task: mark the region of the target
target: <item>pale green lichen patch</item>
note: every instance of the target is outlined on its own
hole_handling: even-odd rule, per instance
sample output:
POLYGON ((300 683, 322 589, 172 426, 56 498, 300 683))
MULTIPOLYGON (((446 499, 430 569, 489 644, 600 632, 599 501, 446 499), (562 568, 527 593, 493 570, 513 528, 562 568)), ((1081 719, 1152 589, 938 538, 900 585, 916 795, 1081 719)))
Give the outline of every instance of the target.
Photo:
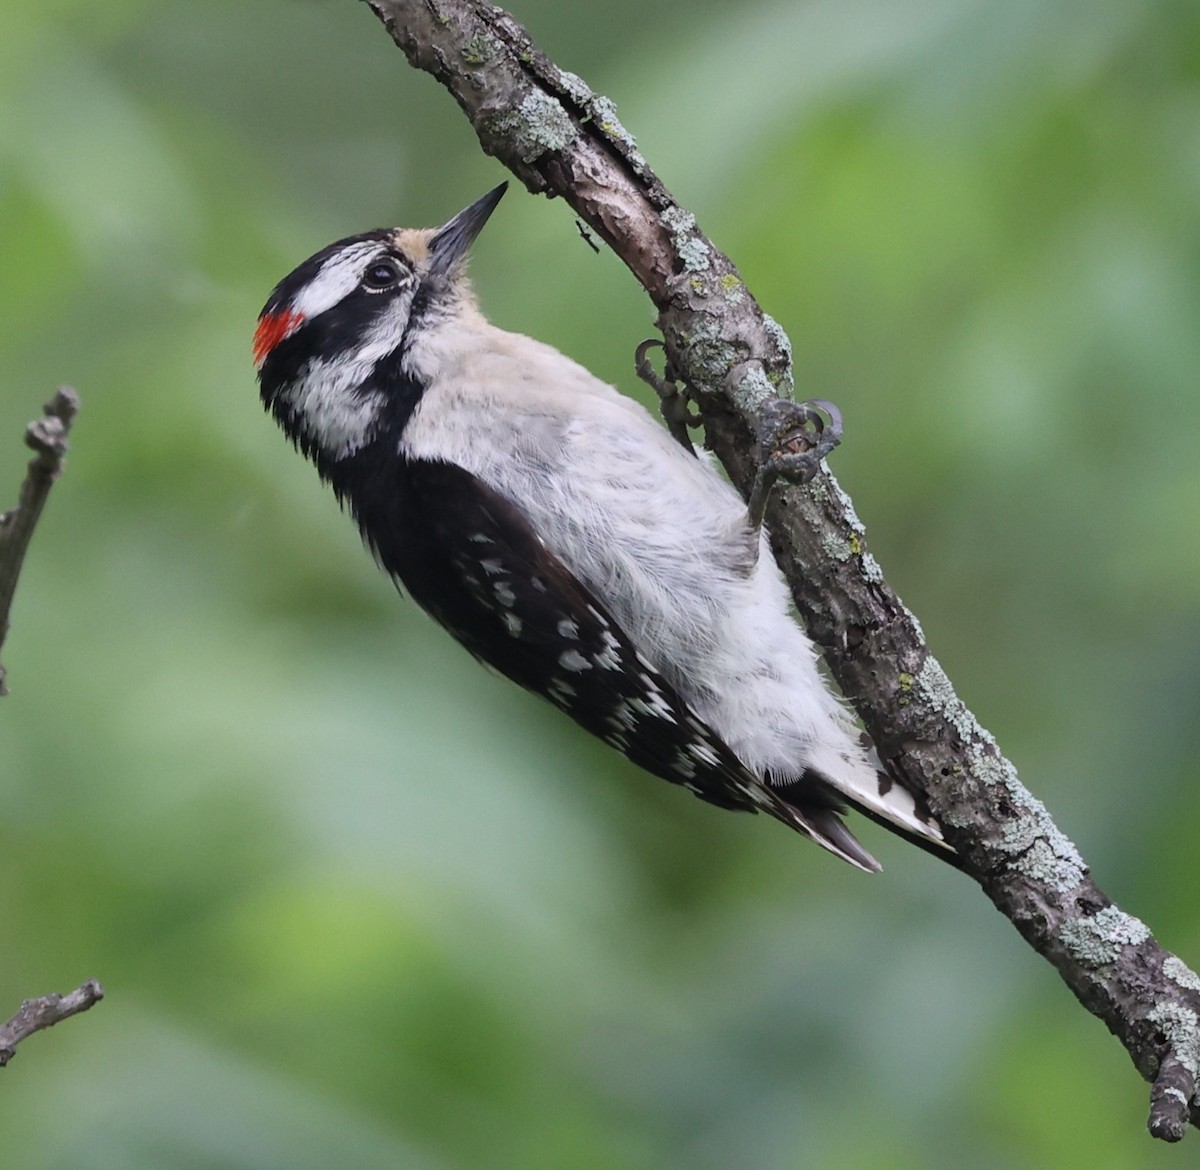
POLYGON ((590 116, 608 138, 624 148, 626 159, 632 165, 636 172, 644 172, 647 168, 646 160, 637 147, 636 139, 623 125, 617 116, 615 103, 609 98, 603 95, 593 95, 587 107, 590 116))
POLYGON ((677 244, 677 251, 686 270, 694 272, 705 271, 709 265, 710 248, 704 241, 692 238, 677 244))
POLYGON ((979 740, 971 745, 969 750, 974 762, 974 770, 986 787, 1003 789, 1014 806, 1024 811, 1038 815, 1045 814, 1044 806, 1021 785, 1015 768, 1009 760, 999 753, 991 735, 975 723, 979 740))
MULTIPOLYGON (((1043 805, 1020 784, 1015 768, 999 751, 992 736, 978 722, 957 696, 940 663, 930 654, 913 679, 912 686, 927 704, 952 726, 972 759, 972 772, 984 787, 999 795, 1013 808, 1014 814, 1001 828, 999 848, 1011 856, 1013 868, 1039 882, 1059 890, 1068 891, 1079 885, 1084 878, 1084 864, 1073 843, 1057 829, 1043 805)), ((965 823, 970 820, 950 813, 945 817, 949 823, 965 823)))
POLYGON ((529 138, 545 152, 563 150, 576 136, 576 125, 558 101, 539 90, 534 90, 525 98, 520 107, 521 113, 529 128, 529 138))
POLYGON ((999 837, 999 848, 1013 857, 1012 868, 1049 887, 1067 892, 1081 884, 1085 875, 1084 863, 1074 844, 1056 827, 1044 805, 1021 785, 1015 767, 995 749, 990 736, 980 728, 980 733, 992 747, 972 745, 975 773, 987 788, 1003 790, 1004 798, 1017 815, 1003 824, 999 837))
POLYGON ((585 81, 575 73, 565 70, 559 70, 559 80, 565 93, 581 107, 592 99, 593 93, 585 81))
POLYGON ((917 689, 928 704, 949 722, 964 743, 974 744, 979 738, 983 731, 974 718, 957 696, 949 679, 944 670, 933 656, 928 655, 916 678, 917 689))
POLYGON ((1023 855, 1035 848, 1042 836, 1042 825, 1036 815, 1027 815, 1018 819, 1005 823, 999 834, 999 845, 1004 852, 1016 855, 1023 855))
POLYGON ((482 29, 477 31, 468 44, 460 53, 466 63, 473 65, 482 65, 491 59, 502 47, 499 41, 488 32, 482 29))
POLYGON ((861 571, 863 579, 871 583, 876 584, 883 582, 884 578, 882 568, 874 556, 868 551, 861 551, 861 571))
POLYGON ((698 315, 691 318, 691 327, 681 336, 681 344, 688 354, 689 374, 694 381, 709 387, 720 388, 734 359, 733 347, 721 338, 719 325, 710 317, 698 315))
POLYGON ((1124 947, 1141 944, 1151 936, 1144 923, 1114 906, 1109 906, 1089 917, 1068 919, 1059 929, 1059 939, 1072 957, 1082 964, 1093 969, 1115 963, 1124 947))
POLYGON ((861 536, 865 536, 866 528, 857 515, 850 498, 835 480, 830 479, 831 489, 838 506, 851 530, 861 536))
POLYGON ((789 336, 775 319, 765 312, 762 316, 764 329, 783 356, 790 370, 794 358, 789 336))
POLYGON ((854 554, 854 549, 850 541, 840 537, 831 535, 822 540, 822 550, 827 557, 842 563, 848 562, 854 554))
POLYGON ((590 110, 593 118, 606 134, 630 148, 636 150, 636 140, 624 127, 617 116, 615 103, 608 97, 596 94, 592 100, 590 110))
POLYGON ((720 285, 726 301, 731 305, 736 306, 741 304, 745 299, 745 290, 743 282, 736 274, 727 273, 720 278, 720 285))
POLYGON ((731 397, 738 409, 747 414, 755 414, 763 402, 775 396, 775 392, 761 367, 755 364, 746 366, 740 375, 735 385, 731 388, 731 397))
MULTIPOLYGON (((845 564, 855 557, 862 556, 863 548, 861 540, 858 535, 852 532, 847 538, 832 534, 823 538, 822 543, 823 550, 828 557, 845 564)), ((867 559, 873 562, 868 553, 867 559)))
POLYGON ((1195 1075, 1200 1075, 1200 1020, 1193 1011, 1178 1003, 1158 1003, 1146 1016, 1165 1036, 1175 1057, 1195 1075))
POLYGON ((696 229, 696 217, 676 204, 673 204, 661 214, 662 225, 673 235, 685 235, 696 229))
POLYGON ((495 134, 511 139, 520 159, 527 164, 534 162, 544 154, 562 150, 576 138, 577 130, 575 124, 559 102, 541 90, 532 90, 522 101, 517 111, 509 111, 493 117, 488 128, 495 134))
POLYGON ((903 612, 907 620, 911 625, 917 640, 918 645, 923 647, 927 644, 923 629, 916 615, 904 607, 903 612))
POLYGON ((1172 955, 1164 959, 1163 970, 1165 975, 1182 988, 1196 992, 1200 992, 1200 975, 1193 971, 1176 956, 1172 955))
POLYGON ((1043 833, 1027 848, 1016 857, 1012 864, 1013 870, 1027 876, 1039 885, 1066 893, 1078 887, 1084 879, 1084 870, 1081 859, 1071 843, 1050 825, 1048 833, 1043 826, 1043 833))
POLYGON ((677 206, 672 206, 661 213, 660 219, 670 235, 675 249, 686 270, 692 272, 702 272, 709 270, 711 250, 708 244, 696 236, 696 221, 694 215, 677 206))

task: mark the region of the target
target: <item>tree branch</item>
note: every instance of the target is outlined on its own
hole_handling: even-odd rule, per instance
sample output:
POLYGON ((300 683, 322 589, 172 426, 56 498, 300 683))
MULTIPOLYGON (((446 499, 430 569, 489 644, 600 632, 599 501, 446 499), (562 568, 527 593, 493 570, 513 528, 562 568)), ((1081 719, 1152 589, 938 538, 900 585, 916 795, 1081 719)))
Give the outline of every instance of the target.
POLYGON ((79 988, 64 995, 54 994, 24 1001, 16 1014, 0 1026, 0 1069, 6 1066, 16 1054, 16 1046, 33 1033, 50 1027, 74 1015, 87 1010, 104 997, 103 988, 97 980, 89 980, 79 988))
MULTIPOLYGON (((25 433, 25 443, 37 453, 28 465, 25 479, 21 487, 16 507, 0 516, 0 650, 9 630, 9 616, 17 583, 28 546, 53 483, 60 473, 67 448, 67 435, 79 405, 78 396, 72 388, 63 386, 44 407, 44 417, 29 424, 25 433)), ((4 668, 0 663, 0 697, 7 694, 4 668)))
MULTIPOLYGON (((72 388, 63 386, 43 408, 43 417, 28 424, 24 441, 35 453, 29 464, 14 508, 0 516, 0 650, 9 630, 9 615, 25 555, 52 485, 61 472, 68 447, 67 436, 79 405, 78 396, 72 388)), ((16 1054, 16 1046, 29 1036, 90 1008, 104 996, 103 988, 97 980, 90 981, 66 995, 52 994, 24 1001, 17 1013, 0 1026, 0 1069, 6 1066, 16 1054)), ((0 664, 0 697, 7 694, 4 668, 0 664)))
MULTIPOLYGON (((1015 769, 960 699, 926 644, 919 625, 884 579, 849 499, 831 475, 823 471, 810 485, 775 492, 766 513, 773 541, 805 623, 897 781, 926 798, 970 875, 1034 948, 1052 964, 1083 1005, 1102 1019, 1127 1049, 1140 1074, 1153 1085, 1149 1127, 1154 1136, 1175 1142, 1200 1116, 1200 977, 1158 945, 1143 922, 1123 912, 1093 883, 1077 850, 1018 779, 1015 769)), ((617 119, 613 103, 549 61, 510 14, 476 0, 366 0, 413 65, 435 76, 455 96, 487 152, 502 161, 531 191, 560 196, 615 251, 653 300, 669 358, 702 412, 707 440, 745 495, 753 481, 756 420, 766 399, 791 392, 790 350, 786 335, 752 298, 733 263, 699 230, 693 215, 676 204, 617 119)))

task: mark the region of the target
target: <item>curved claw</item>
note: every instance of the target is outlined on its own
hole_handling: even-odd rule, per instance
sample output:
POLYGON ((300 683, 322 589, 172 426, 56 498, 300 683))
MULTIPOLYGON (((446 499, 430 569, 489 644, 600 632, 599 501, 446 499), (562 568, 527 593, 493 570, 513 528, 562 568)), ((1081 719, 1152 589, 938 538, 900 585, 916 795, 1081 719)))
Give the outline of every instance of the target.
POLYGON ((648 351, 654 348, 665 349, 663 343, 656 339, 647 339, 638 345, 635 351, 635 370, 639 378, 652 387, 660 399, 660 407, 669 433, 690 453, 695 455, 695 449, 688 433, 689 427, 699 426, 701 421, 699 415, 689 409, 687 397, 679 386, 669 359, 667 357, 663 376, 658 375, 647 357, 648 351))
POLYGON ((828 416, 828 423, 823 424, 819 429, 820 437, 817 444, 818 448, 826 447, 822 456, 835 448, 841 441, 844 432, 843 417, 839 409, 830 400, 818 399, 810 399, 805 405, 818 410, 828 416))
POLYGON ((647 355, 650 349, 656 348, 665 350, 664 342, 651 338, 645 340, 638 345, 635 351, 635 369, 639 377, 657 389, 665 381, 659 377, 650 364, 647 355))

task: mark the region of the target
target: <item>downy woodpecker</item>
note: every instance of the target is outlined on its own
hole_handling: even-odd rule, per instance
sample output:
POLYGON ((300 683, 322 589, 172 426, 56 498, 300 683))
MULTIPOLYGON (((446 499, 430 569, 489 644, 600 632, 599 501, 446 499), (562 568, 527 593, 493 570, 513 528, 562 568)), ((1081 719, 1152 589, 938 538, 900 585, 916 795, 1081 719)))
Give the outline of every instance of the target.
POLYGON ((678 444, 649 412, 546 344, 494 327, 481 314, 464 271, 467 251, 505 192, 502 184, 436 230, 380 229, 349 237, 320 250, 278 284, 260 315, 253 347, 263 403, 348 509, 381 567, 479 660, 540 695, 644 769, 724 808, 766 812, 862 870, 880 868, 838 817, 850 805, 924 846, 943 847, 937 823, 871 762, 844 708, 820 677, 812 644, 790 615, 786 587, 763 534, 749 519, 745 503, 708 462, 678 444))

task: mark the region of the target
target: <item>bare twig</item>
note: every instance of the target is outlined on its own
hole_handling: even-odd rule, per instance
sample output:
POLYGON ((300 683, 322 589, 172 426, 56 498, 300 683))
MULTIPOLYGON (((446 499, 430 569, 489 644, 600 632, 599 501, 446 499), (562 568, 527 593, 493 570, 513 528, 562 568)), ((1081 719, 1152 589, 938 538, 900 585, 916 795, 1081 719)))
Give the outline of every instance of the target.
MULTIPOLYGON (((0 516, 0 649, 9 630, 9 616, 24 557, 52 485, 61 472, 68 445, 67 436, 79 404, 75 390, 63 386, 45 406, 43 417, 29 424, 24 441, 36 454, 29 462, 16 507, 0 516)), ((15 1055, 17 1045, 30 1035, 88 1009, 104 996, 103 988, 97 980, 90 981, 66 995, 52 994, 24 1001, 16 1014, 0 1026, 0 1067, 5 1067, 15 1055)), ((7 694, 4 669, 0 664, 0 696, 7 694)))
MULTIPOLYGON (((1200 1125, 1200 977, 1158 945, 1143 922, 1123 912, 1093 883, 1078 851, 1018 780, 1015 770, 960 699, 927 645, 916 621, 883 578, 849 498, 825 471, 807 485, 775 493, 766 512, 772 537, 801 613, 843 690, 858 711, 895 779, 930 805, 970 875, 1034 948, 1049 961, 1087 1009, 1101 1018, 1124 1045, 1144 1079, 1153 1083, 1150 1128, 1155 1137, 1178 1141, 1190 1121, 1200 1125)), ((484 150, 498 158, 533 191, 559 196, 618 254, 655 303, 669 361, 700 406, 709 442, 744 493, 754 481, 755 426, 765 400, 791 391, 790 350, 785 334, 756 304, 732 262, 699 230, 694 217, 675 202, 617 119, 613 104, 549 60, 510 15, 479 0, 366 0, 413 65, 431 73, 451 92, 473 124, 484 150)))
POLYGON ((0 1068, 5 1067, 15 1055, 17 1045, 33 1033, 50 1027, 74 1015, 87 1010, 104 997, 104 990, 97 980, 89 980, 80 987, 64 995, 54 993, 34 999, 25 1000, 16 1014, 0 1026, 0 1068))
MULTIPOLYGON (((29 463, 16 507, 0 516, 0 650, 8 633, 10 610, 25 554, 52 485, 60 473, 67 448, 67 435, 79 405, 78 396, 72 388, 64 386, 59 389, 52 400, 45 405, 43 418, 28 424, 24 442, 37 453, 29 463)), ((7 694, 4 668, 0 663, 0 697, 7 694)))

